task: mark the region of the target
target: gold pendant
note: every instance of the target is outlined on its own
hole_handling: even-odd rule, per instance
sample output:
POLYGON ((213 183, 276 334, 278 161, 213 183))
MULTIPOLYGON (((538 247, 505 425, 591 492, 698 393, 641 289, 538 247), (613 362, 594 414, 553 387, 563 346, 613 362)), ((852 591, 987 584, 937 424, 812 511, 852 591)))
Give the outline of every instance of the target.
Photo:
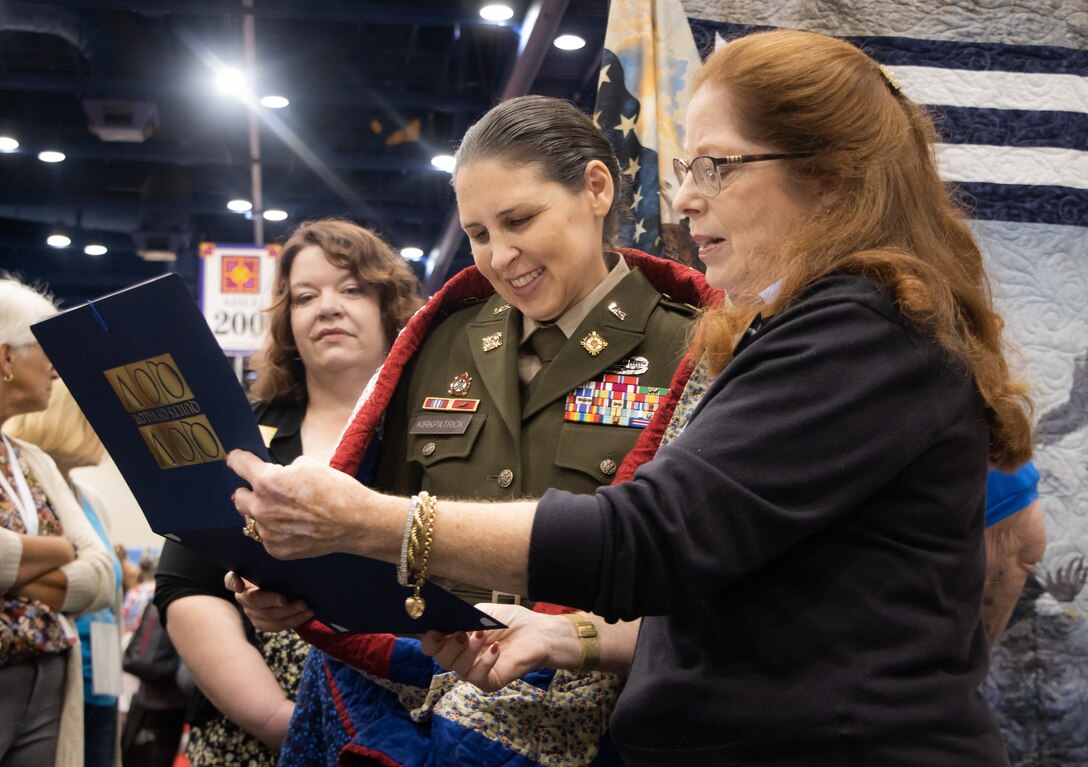
POLYGON ((482 342, 482 348, 484 352, 488 352, 502 346, 503 342, 503 336, 501 331, 493 334, 483 337, 482 342))
POLYGON ((425 610, 425 600, 419 596, 414 595, 409 597, 405 600, 405 608, 408 615, 413 619, 419 619, 423 614, 425 610))
POLYGON ((586 337, 581 340, 580 345, 592 356, 598 356, 609 344, 595 331, 591 331, 586 337))

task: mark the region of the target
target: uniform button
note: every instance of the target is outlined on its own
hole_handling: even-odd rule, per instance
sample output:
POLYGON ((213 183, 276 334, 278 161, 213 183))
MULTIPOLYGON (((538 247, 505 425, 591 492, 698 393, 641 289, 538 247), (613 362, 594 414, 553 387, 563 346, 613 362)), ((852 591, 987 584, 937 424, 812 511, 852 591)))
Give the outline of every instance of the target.
POLYGON ((435 452, 436 446, 436 442, 427 442, 422 448, 422 454, 425 456, 430 456, 435 452))
POLYGON ((512 484, 514 476, 513 472, 509 469, 503 469, 498 476, 498 483, 500 487, 507 488, 512 484))
POLYGON ((609 476, 615 474, 618 467, 614 460, 610 458, 605 458, 599 465, 600 471, 605 475, 609 476))

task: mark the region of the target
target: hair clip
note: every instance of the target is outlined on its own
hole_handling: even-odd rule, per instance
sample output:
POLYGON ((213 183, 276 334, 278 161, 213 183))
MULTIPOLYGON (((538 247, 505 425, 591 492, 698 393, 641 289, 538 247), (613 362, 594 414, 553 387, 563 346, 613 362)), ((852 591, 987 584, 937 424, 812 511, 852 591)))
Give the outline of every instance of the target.
POLYGON ((887 67, 882 64, 877 64, 880 72, 891 89, 897 94, 902 93, 902 87, 900 82, 891 72, 887 67))

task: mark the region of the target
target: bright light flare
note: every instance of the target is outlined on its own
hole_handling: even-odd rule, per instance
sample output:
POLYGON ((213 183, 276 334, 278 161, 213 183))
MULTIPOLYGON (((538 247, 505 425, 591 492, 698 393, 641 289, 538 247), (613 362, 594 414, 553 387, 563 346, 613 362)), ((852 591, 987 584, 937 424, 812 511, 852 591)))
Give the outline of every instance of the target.
POLYGON ((89 244, 84 247, 83 252, 88 255, 93 256, 100 256, 105 255, 108 251, 106 246, 99 244, 89 244))
POLYGON ((401 249, 400 253, 403 258, 409 261, 419 261, 424 256, 424 251, 417 247, 408 246, 401 249))
POLYGON ((501 22, 509 20, 514 14, 513 9, 505 4, 489 4, 480 8, 479 15, 487 21, 496 22, 501 22))
POLYGON ((56 248, 67 248, 71 243, 71 238, 62 233, 53 233, 47 237, 46 243, 50 246, 56 248))
POLYGON ((261 98, 259 103, 266 108, 273 109, 281 109, 288 106, 290 102, 286 97, 278 95, 266 95, 261 98))
POLYGON ((54 150, 44 150, 38 153, 38 160, 48 163, 57 163, 62 162, 66 159, 66 155, 62 152, 54 150))
POLYGON ((586 41, 577 35, 569 34, 557 36, 553 42, 554 46, 562 50, 571 51, 581 49, 586 45, 586 41))
POLYGON ((265 220, 277 222, 282 221, 288 218, 288 214, 286 211, 277 209, 270 209, 263 212, 263 217, 265 220))
POLYGON ((250 201, 243 199, 233 199, 227 202, 227 208, 231 211, 237 213, 244 213, 251 210, 253 206, 250 201))
POLYGON ((437 155, 431 159, 431 164, 437 169, 452 174, 455 167, 455 157, 451 155, 437 155))
POLYGON ((248 91, 248 85, 245 76, 240 70, 230 67, 225 67, 218 70, 215 77, 215 86, 217 91, 222 94, 232 96, 238 98, 243 98, 248 91))
POLYGON ((4 135, 6 136, 0 136, 0 152, 13 152, 18 149, 20 145, 17 139, 13 137, 4 135))

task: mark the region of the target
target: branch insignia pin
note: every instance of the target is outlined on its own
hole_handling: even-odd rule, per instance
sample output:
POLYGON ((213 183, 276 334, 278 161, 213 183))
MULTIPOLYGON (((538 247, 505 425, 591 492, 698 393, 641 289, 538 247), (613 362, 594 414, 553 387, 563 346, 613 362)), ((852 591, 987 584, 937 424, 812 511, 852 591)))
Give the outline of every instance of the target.
POLYGON ((483 337, 482 342, 482 350, 486 353, 502 346, 503 342, 503 335, 501 331, 493 334, 483 337))
POLYGON ((595 331, 591 331, 586 337, 581 340, 580 345, 592 356, 598 356, 608 345, 607 341, 595 331))

